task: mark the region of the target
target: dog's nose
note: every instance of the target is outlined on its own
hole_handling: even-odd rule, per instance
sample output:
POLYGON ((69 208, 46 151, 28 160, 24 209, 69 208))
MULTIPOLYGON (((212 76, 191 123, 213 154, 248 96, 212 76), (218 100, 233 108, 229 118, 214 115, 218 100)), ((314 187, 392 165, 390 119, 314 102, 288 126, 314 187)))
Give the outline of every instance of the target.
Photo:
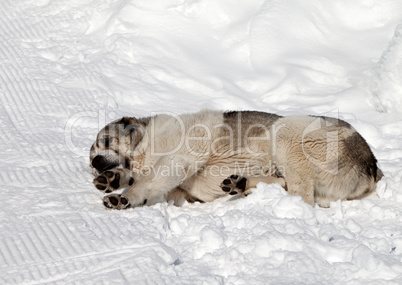
POLYGON ((117 161, 112 161, 106 157, 101 155, 98 155, 94 157, 92 161, 92 167, 93 167, 100 173, 104 172, 105 171, 116 167, 119 166, 119 162, 117 161))
POLYGON ((96 170, 101 171, 105 168, 105 166, 106 162, 104 157, 100 155, 98 155, 94 157, 92 161, 92 165, 96 170))

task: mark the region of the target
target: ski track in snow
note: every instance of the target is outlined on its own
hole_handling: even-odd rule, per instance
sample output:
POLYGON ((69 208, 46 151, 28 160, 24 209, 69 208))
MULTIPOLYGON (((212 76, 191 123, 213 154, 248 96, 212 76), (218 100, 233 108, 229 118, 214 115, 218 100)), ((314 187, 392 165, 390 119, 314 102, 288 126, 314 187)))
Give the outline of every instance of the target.
POLYGON ((0 216, 0 284, 257 284, 402 284, 402 42, 402 2, 394 0, 376 1, 285 1, 164 0, 18 1, 0 1, 0 162, 0 183, 3 195, 0 216), (378 186, 377 194, 360 201, 335 202, 329 210, 308 206, 298 197, 290 197, 277 185, 259 184, 253 194, 244 199, 228 198, 204 204, 187 204, 179 208, 166 203, 122 211, 108 211, 102 206, 100 193, 93 186, 88 157, 89 149, 99 129, 112 120, 122 116, 148 116, 155 112, 193 112, 202 109, 252 109, 283 114, 323 114, 343 118, 353 125, 369 142, 385 175, 378 186))

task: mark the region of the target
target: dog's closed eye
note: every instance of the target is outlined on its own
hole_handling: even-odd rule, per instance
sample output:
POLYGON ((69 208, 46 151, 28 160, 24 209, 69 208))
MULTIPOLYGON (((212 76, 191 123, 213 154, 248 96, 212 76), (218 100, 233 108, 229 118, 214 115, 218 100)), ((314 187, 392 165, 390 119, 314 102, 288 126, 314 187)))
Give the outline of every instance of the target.
POLYGON ((110 146, 110 143, 111 139, 109 138, 105 138, 103 142, 103 143, 106 148, 110 146))
POLYGON ((102 146, 103 144, 103 147, 108 148, 110 147, 110 145, 114 140, 115 139, 110 137, 106 137, 102 139, 101 138, 98 142, 97 140, 97 147, 99 147, 99 142, 102 146))

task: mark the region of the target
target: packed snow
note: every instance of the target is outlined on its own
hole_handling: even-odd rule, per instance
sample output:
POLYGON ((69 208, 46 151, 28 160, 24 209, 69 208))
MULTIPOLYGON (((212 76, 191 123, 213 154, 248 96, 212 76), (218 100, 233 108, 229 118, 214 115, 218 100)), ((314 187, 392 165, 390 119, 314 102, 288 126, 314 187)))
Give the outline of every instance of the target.
POLYGON ((230 0, 54 0, 2 0, 0 4, 0 162, 0 180, 2 192, 0 219, 0 284, 369 284, 402 284, 402 2, 398 0, 358 0, 352 1, 230 0), (230 197, 203 204, 197 203, 177 207, 167 202, 121 211, 104 209, 102 195, 92 184, 93 177, 89 164, 89 149, 100 129, 109 122, 124 115, 140 117, 166 112, 178 114, 198 111, 205 108, 217 110, 258 110, 285 115, 326 115, 344 119, 356 128, 369 143, 385 175, 378 185, 376 193, 362 200, 333 202, 329 210, 305 204, 300 197, 290 196, 277 184, 260 183, 247 198, 230 197))

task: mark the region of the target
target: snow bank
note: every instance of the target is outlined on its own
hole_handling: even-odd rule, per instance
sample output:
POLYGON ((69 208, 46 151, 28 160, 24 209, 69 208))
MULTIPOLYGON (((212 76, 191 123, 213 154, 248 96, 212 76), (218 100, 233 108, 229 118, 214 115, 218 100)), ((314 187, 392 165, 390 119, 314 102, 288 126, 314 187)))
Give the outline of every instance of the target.
POLYGON ((402 59, 402 24, 399 24, 396 28, 395 33, 387 48, 382 55, 378 63, 377 69, 373 81, 373 103, 377 110, 381 112, 393 112, 402 113, 402 59))

